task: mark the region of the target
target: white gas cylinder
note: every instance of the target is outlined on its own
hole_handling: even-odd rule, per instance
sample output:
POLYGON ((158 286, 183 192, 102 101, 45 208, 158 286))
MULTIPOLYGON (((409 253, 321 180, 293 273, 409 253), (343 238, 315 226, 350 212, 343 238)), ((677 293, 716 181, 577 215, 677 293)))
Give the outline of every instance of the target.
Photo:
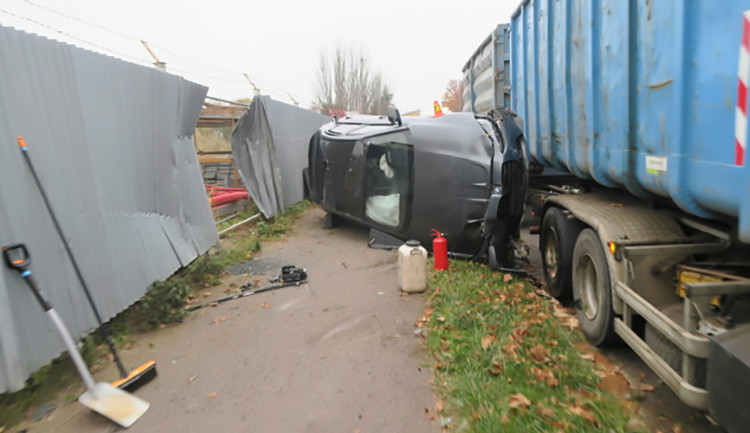
POLYGON ((414 293, 424 291, 426 287, 426 273, 427 251, 415 240, 409 240, 398 249, 398 281, 400 289, 408 293, 414 293))

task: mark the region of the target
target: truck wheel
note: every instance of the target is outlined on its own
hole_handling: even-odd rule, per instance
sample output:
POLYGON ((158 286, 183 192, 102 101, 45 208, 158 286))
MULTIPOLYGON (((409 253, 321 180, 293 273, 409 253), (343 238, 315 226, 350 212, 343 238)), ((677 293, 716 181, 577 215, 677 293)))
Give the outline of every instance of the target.
POLYGON ((571 298, 571 274, 572 260, 576 239, 583 226, 578 220, 569 220, 559 207, 551 207, 544 213, 540 238, 540 250, 542 258, 544 275, 548 292, 554 297, 561 300, 571 298))
POLYGON ((613 342, 615 336, 614 329, 614 313, 612 307, 612 297, 609 272, 604 251, 598 236, 593 229, 584 229, 579 235, 574 248, 573 258, 572 279, 573 296, 578 317, 584 334, 589 342, 596 346, 604 346, 613 342))

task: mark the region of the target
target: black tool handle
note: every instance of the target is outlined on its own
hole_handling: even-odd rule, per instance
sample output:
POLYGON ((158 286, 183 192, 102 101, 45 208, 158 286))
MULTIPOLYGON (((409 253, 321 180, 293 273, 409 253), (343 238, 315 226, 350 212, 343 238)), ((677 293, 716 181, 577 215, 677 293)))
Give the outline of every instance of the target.
POLYGON ((28 285, 32 291, 35 297, 45 312, 52 309, 51 305, 38 287, 32 276, 32 272, 28 268, 30 261, 30 256, 27 249, 24 244, 15 244, 2 247, 3 254, 6 264, 12 269, 17 270, 28 285))
POLYGON ((95 317, 102 331, 105 341, 113 355, 115 362, 120 373, 123 378, 127 377, 128 373, 120 359, 110 335, 107 325, 103 322, 89 289, 84 279, 81 271, 52 208, 50 202, 38 176, 28 153, 28 149, 23 137, 18 137, 18 141, 20 149, 39 191, 41 196, 70 260, 76 275, 83 289, 85 295, 91 307, 95 317))
POLYGON ((2 247, 3 254, 6 264, 12 269, 23 271, 28 268, 30 260, 28 251, 24 244, 20 243, 2 247))

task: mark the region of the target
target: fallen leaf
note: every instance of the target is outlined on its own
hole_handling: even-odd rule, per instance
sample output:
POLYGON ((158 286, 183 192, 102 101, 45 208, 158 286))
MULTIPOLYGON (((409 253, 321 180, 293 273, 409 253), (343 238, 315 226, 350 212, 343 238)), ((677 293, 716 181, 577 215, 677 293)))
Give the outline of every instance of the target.
POLYGON ((511 339, 504 347, 503 350, 505 354, 515 359, 517 356, 516 350, 517 350, 519 346, 518 345, 515 341, 511 339))
POLYGON ((510 421, 509 417, 507 415, 503 415, 501 419, 501 422, 504 424, 508 424, 510 421))
POLYGON ((481 345, 484 350, 488 349, 495 337, 494 337, 490 335, 485 335, 481 340, 481 345))
POLYGON ((208 397, 209 398, 215 398, 217 396, 217 392, 213 392, 209 394, 208 397))
POLYGON ((512 335, 515 340, 520 343, 523 339, 529 332, 527 328, 525 327, 520 327, 515 329, 514 330, 512 334, 512 335))
POLYGON ((593 413, 587 409, 577 405, 570 405, 565 408, 572 414, 577 415, 586 420, 596 425, 600 424, 593 413))
POLYGON ((209 304, 211 307, 215 307, 219 305, 219 303, 217 302, 212 302, 209 304))
POLYGON ((401 336, 400 334, 396 334, 395 333, 394 338, 398 339, 402 337, 401 336))
POLYGON ((537 407, 537 411, 541 416, 546 418, 550 418, 554 417, 555 414, 553 410, 545 406, 541 405, 537 407))
POLYGON ((270 306, 270 304, 268 303, 263 303, 262 305, 261 303, 261 308, 269 308, 270 306))
POLYGON ((493 361, 492 366, 489 370, 489 374, 490 373, 494 375, 498 375, 502 374, 502 365, 496 361, 493 361))
POLYGON ((253 257, 253 261, 258 261, 261 260, 257 257, 253 257))
POLYGON ((509 283, 512 279, 513 278, 511 274, 507 273, 505 273, 503 279, 504 283, 509 283))
POLYGON ((643 384, 640 386, 640 390, 646 392, 651 392, 655 391, 655 387, 653 385, 649 384, 643 384))
POLYGON ((585 360, 592 361, 592 363, 595 359, 594 355, 590 354, 581 354, 581 358, 585 360))
POLYGON ((545 382, 549 387, 554 387, 558 385, 559 381, 554 375, 552 371, 548 369, 543 369, 536 367, 532 367, 531 372, 536 376, 537 380, 545 382))
POLYGON ((674 425, 672 428, 673 433, 683 433, 683 429, 678 425, 674 425))
POLYGON ((531 403, 529 399, 522 394, 518 393, 510 396, 509 399, 509 407, 512 408, 524 407, 528 408, 531 403))
POLYGON ((547 351, 545 347, 541 345, 539 345, 532 347, 529 351, 529 352, 533 359, 539 362, 543 361, 546 357, 547 355, 547 351))
POLYGON ((211 292, 210 291, 206 291, 202 293, 202 296, 205 298, 209 297, 211 294, 211 292))
POLYGON ((437 413, 441 413, 442 412, 444 408, 443 403, 442 401, 438 400, 435 405, 435 410, 437 413))

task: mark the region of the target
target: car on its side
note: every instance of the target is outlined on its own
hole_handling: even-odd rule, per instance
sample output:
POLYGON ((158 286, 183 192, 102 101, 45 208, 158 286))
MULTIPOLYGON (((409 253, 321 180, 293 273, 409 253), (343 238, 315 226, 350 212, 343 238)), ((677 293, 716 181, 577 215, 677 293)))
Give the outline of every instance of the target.
POLYGON ((494 268, 512 266, 513 250, 523 215, 528 185, 528 165, 522 128, 514 114, 509 111, 478 116, 471 113, 447 113, 438 117, 401 117, 395 107, 390 106, 388 116, 348 116, 323 125, 312 137, 309 144, 308 165, 304 177, 310 198, 328 213, 327 222, 338 216, 361 222, 378 231, 399 240, 415 239, 429 249, 432 228, 442 232, 447 240, 449 253, 456 257, 486 260, 494 268))

